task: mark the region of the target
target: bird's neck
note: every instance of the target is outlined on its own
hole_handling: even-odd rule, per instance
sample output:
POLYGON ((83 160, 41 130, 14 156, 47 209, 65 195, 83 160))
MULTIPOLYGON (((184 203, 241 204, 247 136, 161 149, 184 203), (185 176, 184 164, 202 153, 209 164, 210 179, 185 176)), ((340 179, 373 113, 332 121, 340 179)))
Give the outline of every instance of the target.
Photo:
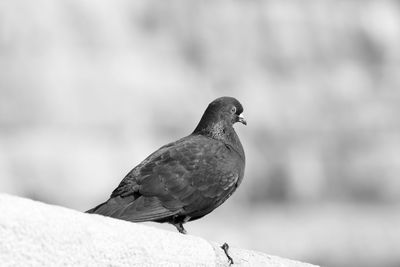
POLYGON ((244 155, 243 148, 237 135, 232 125, 228 125, 222 121, 221 121, 214 123, 210 123, 205 127, 200 127, 200 123, 193 133, 194 134, 199 134, 213 139, 218 140, 230 146, 240 154, 243 153, 244 155))

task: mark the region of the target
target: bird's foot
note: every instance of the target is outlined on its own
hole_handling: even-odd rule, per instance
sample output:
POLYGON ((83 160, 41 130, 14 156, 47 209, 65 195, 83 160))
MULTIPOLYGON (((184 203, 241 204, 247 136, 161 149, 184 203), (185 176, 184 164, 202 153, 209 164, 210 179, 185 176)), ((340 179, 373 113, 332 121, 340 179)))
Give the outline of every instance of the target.
POLYGON ((174 225, 180 233, 185 234, 187 234, 187 232, 184 228, 182 223, 176 223, 178 224, 174 224, 174 225))
POLYGON ((231 258, 228 252, 229 248, 229 245, 226 243, 224 243, 221 247, 223 250, 228 259, 229 263, 229 265, 232 265, 234 262, 232 258, 232 256, 231 258))

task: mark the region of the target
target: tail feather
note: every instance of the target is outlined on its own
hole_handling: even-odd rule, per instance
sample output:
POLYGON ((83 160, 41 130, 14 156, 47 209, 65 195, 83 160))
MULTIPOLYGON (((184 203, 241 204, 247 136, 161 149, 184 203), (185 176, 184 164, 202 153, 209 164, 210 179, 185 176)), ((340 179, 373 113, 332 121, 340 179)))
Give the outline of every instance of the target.
POLYGON ((154 197, 144 197, 142 196, 136 199, 132 197, 127 197, 123 198, 118 196, 118 197, 111 198, 107 201, 85 212, 87 213, 98 214, 111 217, 125 220, 134 222, 153 221, 159 221, 165 218, 167 218, 179 213, 180 210, 176 210, 172 211, 162 206, 162 204, 158 198, 154 197))
POLYGON ((96 209, 97 210, 102 206, 107 204, 107 202, 103 202, 105 203, 102 203, 93 208, 86 211, 84 212, 87 213, 92 213, 90 214, 96 213, 96 209))

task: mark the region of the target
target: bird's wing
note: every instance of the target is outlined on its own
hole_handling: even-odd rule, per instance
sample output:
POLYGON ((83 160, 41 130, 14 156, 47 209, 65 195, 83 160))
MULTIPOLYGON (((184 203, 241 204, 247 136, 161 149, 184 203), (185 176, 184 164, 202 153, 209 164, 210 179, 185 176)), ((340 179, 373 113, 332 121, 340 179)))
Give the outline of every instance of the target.
POLYGON ((197 216, 203 216, 214 209, 230 196, 236 187, 239 176, 243 176, 238 165, 239 157, 231 156, 236 154, 221 142, 202 136, 189 136, 162 148, 151 155, 129 173, 114 191, 111 197, 114 198, 118 197, 122 199, 133 198, 125 208, 119 212, 119 217, 126 216, 142 220, 158 220, 178 213, 183 214, 193 214, 197 216))

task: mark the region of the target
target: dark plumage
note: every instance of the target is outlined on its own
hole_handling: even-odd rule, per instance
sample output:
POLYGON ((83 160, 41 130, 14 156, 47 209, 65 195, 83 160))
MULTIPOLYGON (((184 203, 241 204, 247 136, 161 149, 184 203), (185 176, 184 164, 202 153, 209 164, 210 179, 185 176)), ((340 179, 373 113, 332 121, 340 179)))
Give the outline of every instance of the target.
POLYGON ((181 224, 201 218, 212 211, 224 202, 236 189, 240 184, 244 175, 245 163, 245 153, 233 126, 235 122, 247 123, 240 115, 243 111, 243 106, 233 97, 221 97, 210 103, 193 133, 183 138, 162 147, 153 153, 126 175, 119 185, 112 193, 110 199, 87 212, 94 213, 134 222, 152 221, 159 222, 167 222, 175 225, 181 233, 187 233, 181 224))

